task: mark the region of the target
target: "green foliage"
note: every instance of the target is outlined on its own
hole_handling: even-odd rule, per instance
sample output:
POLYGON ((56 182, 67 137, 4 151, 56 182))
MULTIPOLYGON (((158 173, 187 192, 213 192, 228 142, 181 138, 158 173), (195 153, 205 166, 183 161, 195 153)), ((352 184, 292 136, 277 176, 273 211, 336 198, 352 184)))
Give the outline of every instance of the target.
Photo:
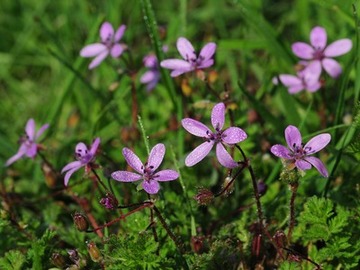
POLYGON ((52 247, 51 246, 50 242, 52 239, 56 234, 55 232, 48 230, 42 235, 42 237, 41 238, 33 242, 30 249, 28 250, 27 255, 28 259, 31 261, 32 269, 42 269, 44 266, 44 261, 45 261, 49 260, 51 252, 50 252, 52 247))
POLYGON ((7 252, 6 252, 4 257, 0 258, 0 268, 6 270, 21 270, 24 263, 25 263, 26 259, 25 255, 23 254, 18 250, 11 250, 7 252))

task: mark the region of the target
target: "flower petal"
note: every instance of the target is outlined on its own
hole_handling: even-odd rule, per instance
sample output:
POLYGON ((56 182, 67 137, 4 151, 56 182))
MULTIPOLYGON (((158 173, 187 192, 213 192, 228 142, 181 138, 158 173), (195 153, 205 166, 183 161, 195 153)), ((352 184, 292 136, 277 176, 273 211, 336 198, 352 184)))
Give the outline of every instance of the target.
POLYGON ((188 62, 184 60, 178 59, 169 59, 161 61, 160 66, 164 68, 176 70, 183 70, 184 72, 189 71, 193 69, 192 65, 188 62))
POLYGON ((64 185, 67 186, 70 178, 73 173, 79 169, 79 168, 76 167, 70 170, 65 174, 64 181, 64 185))
POLYGON ((293 44, 292 45, 292 50, 295 55, 300 58, 308 60, 313 59, 314 49, 309 44, 302 42, 297 42, 293 44))
POLYGON ((21 144, 21 145, 17 153, 11 157, 7 160, 5 165, 8 166, 9 166, 16 161, 21 158, 22 158, 22 157, 26 152, 27 148, 25 144, 21 144))
POLYGON ((315 153, 323 149, 329 143, 331 139, 331 135, 327 133, 322 133, 324 134, 320 134, 314 137, 307 143, 306 144, 303 149, 305 150, 307 155, 310 155, 315 153))
POLYGON ((293 151, 296 146, 301 146, 302 140, 301 134, 297 127, 290 125, 285 129, 285 138, 289 148, 293 151))
POLYGON ((101 53, 93 60, 92 61, 89 66, 89 69, 92 69, 99 65, 107 56, 109 53, 109 51, 107 50, 101 53))
POLYGON ((115 42, 119 42, 124 34, 124 33, 126 29, 126 25, 121 25, 117 30, 115 34, 114 39, 115 42))
POLYGON ((149 194, 154 194, 158 193, 158 192, 160 188, 160 186, 158 182, 153 180, 154 181, 143 181, 142 184, 143 189, 149 194))
POLYGON ((322 61, 322 65, 325 70, 331 77, 336 78, 342 73, 342 69, 340 65, 336 60, 329 58, 324 58, 322 61))
POLYGON ((322 70, 321 61, 317 60, 316 60, 309 62, 305 69, 300 72, 299 71, 300 77, 302 77, 306 82, 311 81, 318 81, 320 77, 322 70))
POLYGON ((107 48, 104 44, 98 43, 94 43, 96 44, 91 44, 84 47, 80 52, 80 56, 85 57, 93 57, 98 55, 107 50, 107 48))
POLYGON ((199 57, 202 61, 203 62, 204 62, 211 59, 213 56, 216 50, 216 44, 212 42, 211 42, 209 43, 208 43, 202 48, 200 52, 199 57))
POLYGON ((158 172, 157 172, 154 177, 155 180, 158 181, 171 181, 177 179, 179 176, 178 172, 177 172, 173 170, 163 170, 158 172))
POLYGON ((236 127, 228 127, 222 134, 222 141, 226 143, 227 144, 235 144, 240 142, 246 139, 247 138, 247 134, 240 128, 236 127))
POLYGON ((324 55, 327 57, 336 57, 345 54, 351 50, 352 46, 352 41, 349 39, 340 39, 328 45, 324 51, 324 55))
POLYGON ((148 166, 151 167, 149 166, 153 167, 152 170, 154 171, 159 167, 163 160, 165 153, 166 149, 164 144, 160 143, 153 147, 149 155, 148 162, 148 166))
POLYGON ((29 138, 29 140, 34 141, 35 139, 35 123, 34 119, 29 119, 27 122, 25 129, 26 133, 29 138))
POLYGON ((35 136, 35 140, 41 136, 45 130, 49 128, 49 124, 46 124, 42 126, 37 132, 35 136))
POLYGON ((111 49, 110 51, 111 55, 113 58, 117 58, 123 53, 124 49, 123 45, 122 47, 121 44, 114 44, 111 49))
POLYGON ((177 41, 177 48, 182 57, 187 61, 188 61, 191 59, 196 59, 197 57, 194 49, 191 43, 186 38, 182 37, 179 37, 177 41))
POLYGON ((34 158, 36 156, 37 152, 37 144, 35 143, 31 143, 31 144, 27 146, 26 155, 26 156, 30 158, 34 158))
POLYGON ((128 148, 123 148, 122 152, 124 157, 128 164, 130 166, 136 171, 141 174, 143 174, 143 170, 144 166, 143 164, 138 157, 133 151, 128 148))
POLYGON ((104 22, 101 26, 100 31, 100 35, 102 43, 103 42, 107 42, 111 40, 114 35, 114 30, 112 25, 108 22, 104 22))
POLYGON ((68 164, 61 170, 61 174, 65 172, 66 171, 67 171, 71 170, 75 168, 78 169, 82 167, 84 165, 80 162, 82 161, 74 161, 68 164))
POLYGON ((304 160, 296 160, 295 163, 296 167, 301 170, 306 170, 311 169, 311 164, 308 162, 304 160))
POLYGON ((326 30, 322 27, 317 26, 312 29, 310 35, 310 41, 312 46, 317 49, 322 50, 325 48, 327 41, 327 35, 326 30))
POLYGON ((226 151, 225 147, 220 143, 217 143, 216 146, 216 155, 218 160, 221 165, 227 168, 234 168, 238 166, 238 165, 233 159, 230 154, 226 151))
POLYGON ((197 69, 204 69, 209 67, 213 65, 214 64, 214 60, 213 59, 209 59, 211 60, 201 61, 201 62, 198 66, 197 64, 197 69))
POLYGON ((114 180, 124 182, 132 182, 140 180, 143 176, 139 174, 131 172, 125 171, 116 171, 112 173, 111 176, 114 180))
POLYGON ((319 82, 307 83, 306 87, 306 91, 307 90, 311 92, 315 92, 320 89, 322 85, 321 82, 317 81, 319 82))
POLYGON ((81 142, 77 144, 75 150, 75 154, 79 157, 84 158, 87 154, 88 156, 89 151, 86 145, 82 142, 81 142))
POLYGON ((273 145, 270 150, 275 156, 286 159, 292 159, 291 155, 290 157, 291 151, 290 153, 289 149, 282 145, 278 144, 274 145, 273 145))
POLYGON ((188 70, 173 70, 170 74, 171 77, 176 77, 183 74, 184 73, 188 72, 192 70, 192 68, 188 70))
POLYGON ((211 122, 214 129, 218 131, 222 130, 225 120, 225 104, 221 102, 215 105, 212 110, 211 117, 211 122))
POLYGON ((322 175, 325 177, 329 177, 328 172, 325 166, 321 160, 315 157, 306 157, 305 160, 307 161, 317 169, 320 173, 322 175))
POLYGON ((92 156, 94 156, 96 153, 100 143, 100 139, 98 136, 93 142, 91 146, 90 151, 89 151, 92 156))
POLYGON ((202 123, 196 120, 190 118, 186 118, 182 120, 181 123, 184 129, 185 129, 190 133, 196 136, 201 137, 207 137, 208 133, 212 133, 208 127, 202 123))
POLYGON ((296 85, 292 86, 288 88, 288 92, 291 94, 295 94, 303 90, 304 88, 304 86, 302 85, 296 85))
POLYGON ((300 78, 296 76, 288 74, 281 74, 280 73, 279 78, 281 82, 281 83, 287 87, 294 86, 298 86, 302 85, 302 82, 300 78))
POLYGON ((185 161, 185 165, 189 167, 193 166, 205 158, 205 156, 209 153, 212 148, 214 144, 214 142, 213 141, 207 142, 207 141, 201 144, 197 147, 186 157, 185 161))
POLYGON ((156 72, 153 71, 153 70, 149 70, 147 71, 141 76, 140 81, 141 83, 145 84, 149 83, 155 79, 156 72))

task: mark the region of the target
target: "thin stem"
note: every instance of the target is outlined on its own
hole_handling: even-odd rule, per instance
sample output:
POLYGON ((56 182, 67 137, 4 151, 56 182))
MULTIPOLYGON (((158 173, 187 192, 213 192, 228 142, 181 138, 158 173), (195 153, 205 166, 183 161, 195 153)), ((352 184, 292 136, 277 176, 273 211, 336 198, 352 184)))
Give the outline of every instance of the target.
POLYGON ((151 201, 145 201, 143 202, 135 203, 127 205, 120 205, 116 208, 123 209, 125 209, 133 207, 137 206, 135 207, 147 204, 152 203, 151 201))
POLYGON ((291 193, 292 191, 290 202, 290 217, 289 228, 288 232, 287 237, 289 243, 291 242, 291 238, 292 234, 295 224, 295 200, 298 187, 298 184, 296 183, 290 185, 291 193))
MULTIPOLYGON (((152 231, 155 243, 156 242, 158 242, 158 237, 155 226, 151 226, 152 231)), ((154 224, 154 212, 153 208, 150 208, 150 224, 154 224)), ((159 255, 159 244, 158 247, 156 251, 156 254, 159 255)), ((146 194, 148 195, 148 199, 151 200, 150 194, 146 194)))
POLYGON ((105 190, 106 191, 108 189, 102 181, 98 174, 96 172, 92 167, 91 170, 97 179, 98 181, 105 190))
POLYGON ((214 197, 218 197, 225 193, 233 183, 239 175, 244 169, 247 165, 246 163, 243 163, 243 167, 239 169, 229 182, 222 190, 214 195, 214 197))

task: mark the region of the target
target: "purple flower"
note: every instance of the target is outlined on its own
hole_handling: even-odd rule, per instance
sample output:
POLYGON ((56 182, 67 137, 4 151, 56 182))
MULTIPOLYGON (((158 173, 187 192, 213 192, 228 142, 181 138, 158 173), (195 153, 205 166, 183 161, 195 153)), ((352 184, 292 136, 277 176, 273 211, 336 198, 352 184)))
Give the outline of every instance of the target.
POLYGON ((156 172, 156 171, 162 162, 165 154, 165 145, 160 143, 154 146, 150 152, 148 160, 143 164, 135 153, 126 147, 122 151, 123 155, 129 166, 133 168, 137 173, 130 172, 126 171, 116 171, 111 174, 111 177, 115 180, 123 182, 132 182, 140 180, 143 180, 142 185, 143 189, 149 194, 155 194, 159 191, 160 187, 158 182, 169 181, 177 179, 179 176, 177 172, 173 170, 164 170, 156 172))
POLYGON ((312 29, 310 35, 310 41, 311 45, 303 42, 297 42, 292 45, 292 50, 294 54, 300 58, 305 60, 314 61, 318 62, 319 73, 321 73, 321 65, 327 73, 332 77, 336 78, 341 74, 342 70, 338 62, 331 58, 336 57, 344 54, 350 51, 352 47, 352 41, 349 39, 341 39, 334 42, 326 46, 327 42, 327 34, 324 28, 317 26, 312 29))
POLYGON ((112 25, 108 22, 104 22, 101 26, 100 31, 101 43, 96 43, 85 46, 80 52, 81 57, 95 57, 89 65, 89 69, 92 69, 99 65, 109 54, 114 58, 118 58, 126 48, 126 45, 119 43, 125 31, 126 27, 125 25, 121 25, 115 33, 112 25))
POLYGON ((177 48, 184 60, 178 59, 170 59, 161 61, 160 66, 164 68, 172 69, 171 76, 174 77, 181 75, 181 74, 195 70, 207 68, 213 65, 214 61, 212 58, 215 52, 216 48, 216 44, 212 42, 206 44, 201 50, 199 56, 197 56, 195 51, 191 43, 184 37, 180 37, 177 41, 177 48))
POLYGON ((62 169, 61 173, 67 172, 66 173, 64 179, 64 185, 67 186, 70 178, 73 173, 81 168, 85 166, 86 171, 90 169, 92 165, 93 160, 94 161, 97 150, 100 143, 100 138, 96 138, 93 142, 89 150, 86 145, 82 142, 81 142, 76 145, 75 152, 75 156, 77 160, 68 164, 62 169))
MULTIPOLYGON (((321 83, 319 79, 320 73, 315 73, 318 71, 316 67, 318 65, 314 64, 309 64, 304 70, 297 72, 297 76, 288 74, 280 74, 279 76, 279 80, 280 80, 282 84, 288 88, 288 92, 291 94, 295 94, 305 89, 306 90, 310 92, 314 92, 321 88, 321 83)), ((320 69, 321 71, 321 66, 320 69)))
POLYGON ((29 119, 27 122, 25 129, 25 136, 21 137, 20 140, 21 145, 17 153, 6 161, 6 166, 8 166, 24 156, 26 156, 30 158, 34 158, 36 156, 38 149, 39 144, 36 144, 36 141, 43 133, 49 126, 49 124, 46 124, 41 127, 36 133, 35 130, 35 122, 33 119, 29 119))
POLYGON ((155 55, 153 54, 147 54, 143 59, 144 66, 148 68, 148 72, 147 70, 142 76, 141 75, 140 82, 147 85, 146 86, 147 91, 151 91, 157 84, 160 78, 160 72, 158 66, 158 61, 155 55))
POLYGON ((283 158, 288 162, 290 168, 296 167, 301 170, 307 170, 314 166, 324 177, 328 177, 328 172, 321 160, 315 157, 309 156, 321 150, 330 142, 331 138, 330 134, 326 133, 320 134, 314 137, 308 142, 304 146, 302 142, 302 138, 299 130, 294 126, 289 125, 285 130, 285 137, 288 147, 283 146, 278 144, 271 147, 271 151, 274 155, 278 157, 283 158))
POLYGON ((225 120, 225 103, 218 103, 213 107, 211 117, 211 122, 215 132, 211 131, 207 126, 196 120, 189 118, 182 119, 182 126, 190 133, 198 137, 202 137, 205 141, 192 151, 185 159, 185 164, 190 167, 201 161, 210 151, 216 144, 216 156, 221 165, 228 168, 233 168, 239 166, 237 164, 226 150, 224 145, 234 145, 246 139, 248 135, 243 130, 237 127, 230 127, 224 130, 223 127, 225 120))

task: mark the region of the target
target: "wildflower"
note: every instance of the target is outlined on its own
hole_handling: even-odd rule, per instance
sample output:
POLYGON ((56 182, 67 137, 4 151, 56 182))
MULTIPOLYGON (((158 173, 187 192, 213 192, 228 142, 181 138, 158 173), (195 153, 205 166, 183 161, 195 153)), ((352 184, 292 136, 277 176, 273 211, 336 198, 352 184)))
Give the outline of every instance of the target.
POLYGON ((160 66, 164 68, 171 69, 172 71, 170 76, 175 77, 187 72, 193 71, 195 70, 207 68, 213 65, 214 61, 212 58, 215 52, 216 48, 216 44, 212 42, 206 44, 201 50, 199 56, 197 56, 195 51, 191 43, 184 37, 180 37, 177 41, 177 48, 184 60, 178 59, 169 59, 161 61, 160 66))
POLYGON ((158 61, 155 55, 153 54, 147 54, 143 59, 144 66, 148 68, 148 71, 147 71, 141 76, 140 81, 142 84, 146 84, 146 87, 147 91, 151 91, 157 84, 160 78, 160 72, 158 66, 158 61))
POLYGON ((299 130, 294 126, 289 125, 285 130, 285 137, 288 147, 283 146, 278 144, 271 147, 271 151, 274 155, 278 157, 283 158, 287 161, 288 168, 294 168, 295 166, 300 170, 307 170, 314 166, 324 177, 328 177, 328 172, 321 160, 315 157, 309 156, 321 150, 330 142, 331 138, 330 134, 326 133, 320 134, 314 137, 308 142, 304 146, 302 142, 302 138, 299 130))
MULTIPOLYGON (((319 79, 320 74, 318 68, 317 70, 316 64, 309 64, 309 66, 303 70, 298 72, 297 76, 288 74, 280 74, 279 77, 280 82, 284 84, 288 89, 289 94, 295 94, 305 89, 306 90, 310 92, 314 92, 318 90, 321 86, 321 83, 319 79)), ((320 70, 321 72, 321 68, 320 66, 320 70)))
POLYGON ((101 43, 96 43, 85 46, 80 52, 81 57, 95 57, 89 65, 89 69, 92 69, 99 65, 109 54, 114 58, 118 58, 123 52, 126 48, 126 44, 119 43, 125 31, 126 27, 125 25, 121 25, 115 33, 112 26, 109 22, 105 22, 100 26, 100 31, 101 43))
POLYGON ((117 208, 118 206, 118 202, 115 196, 111 193, 107 192, 105 195, 105 197, 101 198, 100 203, 101 204, 107 209, 113 210, 117 208))
POLYGON ((41 127, 36 133, 35 130, 35 123, 34 119, 29 119, 27 122, 25 129, 25 136, 21 137, 19 141, 21 144, 19 149, 17 153, 6 161, 6 166, 8 166, 24 156, 26 156, 30 158, 34 158, 36 155, 39 148, 39 146, 36 142, 36 141, 43 133, 49 126, 49 124, 46 124, 41 127))
POLYGON ((318 62, 319 73, 321 73, 321 65, 327 73, 332 77, 336 78, 341 74, 342 70, 338 62, 331 58, 342 55, 350 51, 352 47, 352 41, 349 39, 341 39, 334 42, 326 46, 327 42, 327 34, 325 29, 321 27, 317 26, 311 30, 310 37, 310 45, 306 43, 302 42, 297 42, 292 45, 292 50, 295 55, 302 59, 312 61, 318 62))
POLYGON ((212 132, 207 126, 196 120, 189 118, 182 119, 182 125, 187 131, 196 136, 202 137, 205 141, 192 151, 185 159, 185 164, 190 167, 201 161, 210 151, 216 144, 216 156, 221 165, 228 168, 233 168, 239 166, 237 164, 226 150, 224 145, 234 145, 246 139, 248 135, 243 130, 237 127, 230 127, 224 130, 223 127, 225 120, 225 103, 218 103, 213 107, 211 117, 211 123, 216 132, 212 132))
POLYGON ((150 152, 148 160, 143 164, 135 153, 126 147, 122 151, 123 155, 129 166, 133 168, 137 173, 130 172, 126 171, 116 171, 111 174, 111 177, 115 180, 123 182, 132 182, 140 180, 143 180, 142 185, 143 189, 149 194, 155 194, 159 191, 160 187, 159 182, 176 180, 179 176, 177 172, 173 170, 164 170, 156 172, 156 171, 162 162, 165 154, 165 145, 160 143, 154 146, 150 152))
POLYGON ((64 179, 64 185, 67 186, 70 178, 73 173, 81 168, 85 166, 85 171, 87 171, 92 168, 92 162, 94 161, 97 150, 100 143, 100 138, 96 138, 93 142, 90 148, 90 150, 88 150, 87 146, 82 142, 81 142, 76 145, 75 152, 75 156, 77 160, 68 164, 62 169, 61 173, 67 172, 66 173, 64 179))

